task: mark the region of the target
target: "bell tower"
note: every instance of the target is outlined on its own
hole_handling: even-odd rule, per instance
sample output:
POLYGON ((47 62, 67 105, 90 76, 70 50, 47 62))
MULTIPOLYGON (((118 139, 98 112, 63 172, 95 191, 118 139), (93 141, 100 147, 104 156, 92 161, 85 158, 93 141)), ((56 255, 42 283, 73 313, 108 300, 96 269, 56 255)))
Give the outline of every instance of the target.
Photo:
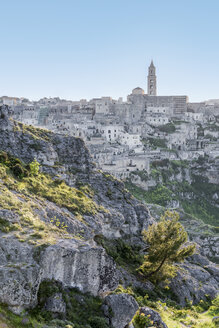
POLYGON ((151 95, 156 96, 157 94, 156 76, 156 69, 153 63, 153 60, 152 60, 150 65, 148 69, 148 95, 151 95))

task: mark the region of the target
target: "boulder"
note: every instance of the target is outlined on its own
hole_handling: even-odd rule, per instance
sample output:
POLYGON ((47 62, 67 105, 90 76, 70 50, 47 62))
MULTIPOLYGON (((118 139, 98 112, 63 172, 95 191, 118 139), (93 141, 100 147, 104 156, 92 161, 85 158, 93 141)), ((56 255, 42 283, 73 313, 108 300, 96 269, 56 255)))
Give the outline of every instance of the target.
POLYGON ((128 294, 124 293, 120 294, 115 294, 105 297, 104 302, 103 310, 105 315, 109 320, 112 327, 117 328, 125 328, 131 321, 133 317, 138 309, 138 304, 134 298, 134 297, 128 294))
POLYGON ((178 303, 182 306, 186 305, 188 301, 192 301, 192 303, 196 304, 200 302, 200 300, 206 300, 206 294, 213 300, 217 295, 218 291, 219 271, 217 267, 212 264, 206 265, 202 268, 201 264, 196 264, 186 261, 180 265, 180 268, 176 276, 172 280, 170 284, 170 288, 177 298, 178 303))

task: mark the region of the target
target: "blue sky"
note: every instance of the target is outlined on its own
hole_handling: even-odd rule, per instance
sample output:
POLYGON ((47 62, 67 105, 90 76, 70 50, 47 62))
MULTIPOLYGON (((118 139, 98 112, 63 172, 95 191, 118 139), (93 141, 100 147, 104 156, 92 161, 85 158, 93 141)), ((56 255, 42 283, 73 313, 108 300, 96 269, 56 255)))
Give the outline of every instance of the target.
POLYGON ((101 96, 126 97, 134 87, 139 86, 146 90, 147 68, 152 58, 157 68, 158 95, 187 94, 191 101, 200 101, 219 97, 219 0, 213 0, 79 0, 0 0, 0 38, 1 42, 0 53, 0 96, 5 95, 23 97, 34 99, 57 96, 68 99, 92 98, 101 96))

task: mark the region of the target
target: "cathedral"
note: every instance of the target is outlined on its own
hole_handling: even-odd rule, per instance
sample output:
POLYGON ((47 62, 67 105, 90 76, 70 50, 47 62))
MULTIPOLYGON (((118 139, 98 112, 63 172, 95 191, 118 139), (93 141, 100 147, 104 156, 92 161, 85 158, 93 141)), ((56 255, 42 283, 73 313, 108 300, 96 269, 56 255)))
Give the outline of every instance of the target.
POLYGON ((157 108, 161 108, 165 107, 171 110, 172 114, 180 115, 186 112, 187 108, 188 97, 184 95, 161 96, 157 96, 157 85, 156 68, 152 60, 148 68, 147 85, 147 95, 142 88, 138 87, 132 90, 132 94, 128 96, 128 101, 134 104, 142 104, 142 108, 152 108, 150 107, 157 108))

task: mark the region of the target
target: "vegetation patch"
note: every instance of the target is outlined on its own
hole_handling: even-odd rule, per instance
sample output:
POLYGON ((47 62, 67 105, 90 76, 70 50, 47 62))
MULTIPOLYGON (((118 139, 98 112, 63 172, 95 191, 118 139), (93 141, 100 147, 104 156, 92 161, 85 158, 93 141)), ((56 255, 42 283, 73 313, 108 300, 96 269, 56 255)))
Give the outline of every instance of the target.
POLYGON ((4 232, 5 233, 9 233, 7 232, 19 230, 19 225, 16 223, 12 223, 5 219, 0 217, 0 231, 4 232))
POLYGON ((159 126, 158 128, 161 132, 170 133, 174 133, 176 130, 176 128, 174 124, 172 123, 167 123, 167 124, 159 126))
POLYGON ((39 164, 35 159, 31 164, 26 165, 19 160, 1 151, 0 156, 0 176, 8 187, 28 196, 32 193, 33 197, 38 196, 53 202, 61 207, 65 207, 80 219, 82 219, 82 215, 87 214, 94 215, 99 209, 99 207, 93 200, 94 193, 90 186, 86 185, 81 186, 77 189, 69 186, 62 180, 58 179, 54 179, 50 176, 39 172, 39 164))
POLYGON ((105 248, 107 254, 113 258, 117 264, 121 266, 126 268, 136 274, 136 270, 138 266, 142 263, 143 257, 143 256, 140 252, 141 247, 135 245, 131 245, 127 242, 120 238, 112 240, 110 240, 106 239, 103 235, 96 235, 94 238, 98 245, 100 245, 105 248))
POLYGON ((88 293, 84 294, 77 289, 73 288, 69 289, 64 289, 60 283, 53 281, 45 281, 41 283, 38 294, 38 307, 31 311, 31 315, 37 319, 40 322, 50 323, 53 318, 52 313, 45 310, 44 306, 47 299, 57 293, 60 293, 66 305, 66 314, 64 318, 62 314, 57 314, 55 319, 59 319, 65 328, 67 323, 75 328, 84 328, 85 326, 89 328, 107 328, 109 327, 104 317, 101 306, 102 306, 102 300, 98 297, 93 296, 88 293))
POLYGON ((149 178, 153 178, 157 183, 155 187, 150 187, 150 190, 146 191, 136 185, 129 180, 127 180, 125 184, 127 189, 138 199, 147 203, 160 205, 168 208, 173 201, 178 201, 182 209, 187 213, 201 220, 205 223, 214 226, 218 231, 218 211, 219 201, 213 197, 218 193, 218 185, 209 182, 208 179, 199 174, 199 175, 191 173, 191 182, 186 181, 185 177, 190 167, 190 172, 197 172, 197 164, 202 167, 207 159, 201 157, 193 163, 194 167, 194 171, 190 166, 188 161, 176 160, 169 161, 169 160, 154 161, 151 165, 151 172, 149 178), (182 181, 176 180, 178 173, 182 181))
POLYGON ((19 122, 13 122, 15 123, 14 126, 15 131, 21 132, 25 134, 29 134, 33 139, 38 140, 47 141, 45 142, 51 141, 51 138, 53 133, 50 131, 46 129, 33 127, 32 125, 26 125, 19 122))
POLYGON ((165 139, 155 138, 148 138, 147 141, 148 139, 149 143, 152 147, 153 148, 155 149, 160 148, 167 148, 166 140, 165 139))
POLYGON ((126 182, 125 185, 128 190, 133 194, 133 196, 140 200, 145 202, 146 203, 152 203, 164 206, 166 206, 173 200, 177 199, 177 198, 173 192, 167 187, 161 184, 159 184, 156 186, 151 188, 150 191, 146 191, 143 189, 130 182, 126 182))
MULTIPOLYGON (((156 311, 160 314, 162 320, 167 324, 168 328, 180 328, 184 327, 197 328, 217 328, 217 321, 213 322, 213 318, 218 315, 219 301, 219 296, 215 299, 211 301, 208 297, 206 301, 201 300, 199 304, 193 306, 189 301, 186 307, 182 307, 172 300, 169 291, 167 290, 156 289, 150 293, 145 293, 145 291, 141 289, 135 289, 131 287, 125 289, 120 284, 117 289, 113 292, 118 294, 121 293, 127 293, 135 298, 138 303, 140 307, 148 307, 156 311)), ((142 319, 138 317, 139 313, 137 312, 135 317, 133 319, 133 323, 135 328, 142 328, 142 327, 141 324, 145 324, 144 328, 151 327, 155 326, 149 321, 152 321, 152 318, 148 317, 149 320, 142 319)))

